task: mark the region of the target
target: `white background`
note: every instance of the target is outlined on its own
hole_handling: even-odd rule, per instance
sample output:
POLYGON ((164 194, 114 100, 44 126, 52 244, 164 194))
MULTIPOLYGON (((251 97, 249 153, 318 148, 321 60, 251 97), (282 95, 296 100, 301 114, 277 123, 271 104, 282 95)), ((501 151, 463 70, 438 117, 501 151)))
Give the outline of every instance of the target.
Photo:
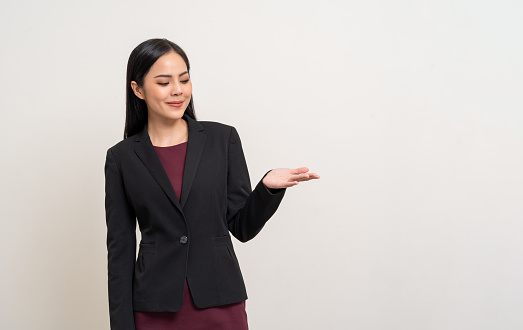
POLYGON ((2 1, 0 5, 1 215, 2 235, 0 293, 0 329, 108 329, 103 165, 107 149, 123 138, 125 70, 130 51, 146 38, 165 37, 181 45, 190 57, 197 118, 235 125, 241 136, 253 184, 270 168, 308 166, 323 178, 288 189, 279 210, 253 242, 235 244, 249 292, 247 307, 251 330, 308 329, 404 330, 437 329, 523 329, 523 105, 523 6, 521 1, 388 1, 382 0, 360 1, 30 1, 2 1))

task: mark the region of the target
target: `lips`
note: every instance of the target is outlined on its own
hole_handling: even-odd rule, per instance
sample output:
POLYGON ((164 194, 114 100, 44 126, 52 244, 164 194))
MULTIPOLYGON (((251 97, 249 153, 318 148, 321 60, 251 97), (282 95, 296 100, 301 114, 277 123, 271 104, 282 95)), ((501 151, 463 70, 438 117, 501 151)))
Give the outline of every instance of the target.
POLYGON ((166 102, 169 106, 174 107, 181 107, 183 105, 184 101, 174 101, 172 102, 166 102))

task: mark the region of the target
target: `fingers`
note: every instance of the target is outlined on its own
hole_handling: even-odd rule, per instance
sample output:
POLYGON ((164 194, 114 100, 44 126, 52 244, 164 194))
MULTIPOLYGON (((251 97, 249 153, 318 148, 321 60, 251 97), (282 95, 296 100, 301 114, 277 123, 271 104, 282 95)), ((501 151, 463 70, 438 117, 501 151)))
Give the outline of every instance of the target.
POLYGON ((319 179, 320 177, 318 174, 314 173, 308 173, 309 175, 309 179, 319 179))
MULTIPOLYGON (((296 175, 306 173, 309 171, 309 168, 305 167, 299 167, 301 168, 291 169, 290 168, 290 173, 294 175, 296 175)), ((318 174, 314 173, 308 173, 309 178, 312 179, 319 179, 320 177, 318 174)))
POLYGON ((293 182, 289 182, 285 183, 283 188, 288 188, 299 184, 299 182, 297 181, 291 181, 293 182))
POLYGON ((309 175, 308 173, 305 173, 301 174, 296 174, 291 176, 290 181, 305 181, 309 179, 309 175))
POLYGON ((299 167, 301 168, 291 169, 290 168, 290 173, 293 174, 297 174, 306 173, 310 170, 306 167, 299 167))
POLYGON ((286 188, 291 187, 296 185, 300 182, 307 181, 320 178, 319 174, 313 173, 308 173, 309 168, 305 167, 295 168, 296 169, 284 168, 275 169, 271 170, 264 180, 264 184, 270 188, 286 188))
POLYGON ((320 177, 318 174, 314 173, 303 173, 301 174, 296 174, 291 176, 290 180, 293 181, 308 181, 314 179, 319 179, 320 177))

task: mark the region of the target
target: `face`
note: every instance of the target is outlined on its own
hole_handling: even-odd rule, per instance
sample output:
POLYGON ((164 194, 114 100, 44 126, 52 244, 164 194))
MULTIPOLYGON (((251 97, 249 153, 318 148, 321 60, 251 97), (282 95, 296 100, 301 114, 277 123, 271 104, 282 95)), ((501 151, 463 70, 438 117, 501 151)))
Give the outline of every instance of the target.
POLYGON ((131 86, 136 96, 146 101, 148 109, 148 115, 149 121, 174 121, 182 117, 190 101, 192 92, 192 85, 186 65, 182 57, 174 52, 170 52, 160 57, 151 67, 144 79, 143 86, 138 86, 135 81, 131 81, 131 86))

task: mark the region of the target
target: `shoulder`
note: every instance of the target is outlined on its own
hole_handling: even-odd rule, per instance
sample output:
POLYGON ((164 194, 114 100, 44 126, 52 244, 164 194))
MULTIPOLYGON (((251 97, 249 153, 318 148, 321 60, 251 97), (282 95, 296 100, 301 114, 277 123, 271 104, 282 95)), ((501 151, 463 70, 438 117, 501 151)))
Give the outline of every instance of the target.
POLYGON ((131 150, 133 149, 134 140, 136 135, 134 135, 122 140, 109 148, 108 147, 107 154, 110 155, 115 156, 119 156, 127 153, 131 150))
POLYGON ((235 128, 231 126, 223 123, 211 121, 199 121, 197 122, 201 124, 205 131, 214 132, 230 132, 230 130, 235 128))
POLYGON ((238 134, 236 128, 233 126, 218 122, 210 121, 197 121, 202 125, 204 134, 222 138, 227 140, 234 139, 238 139, 238 134))

